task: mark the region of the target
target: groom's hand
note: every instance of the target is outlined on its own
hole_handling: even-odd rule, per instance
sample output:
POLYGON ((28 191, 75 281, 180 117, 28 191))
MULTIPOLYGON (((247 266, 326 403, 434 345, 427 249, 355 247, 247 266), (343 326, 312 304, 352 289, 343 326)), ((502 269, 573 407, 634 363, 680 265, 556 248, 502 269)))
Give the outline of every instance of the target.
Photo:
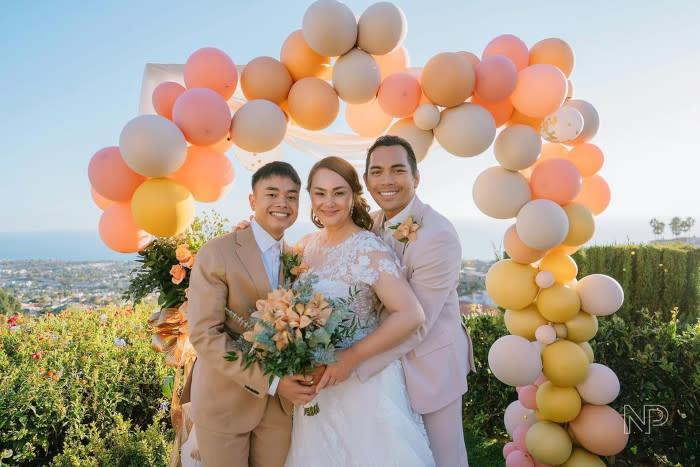
POLYGON ((295 405, 299 406, 307 404, 315 397, 316 394, 315 387, 303 384, 311 381, 311 376, 295 375, 292 376, 284 376, 280 378, 279 384, 277 390, 278 394, 291 402, 295 405))

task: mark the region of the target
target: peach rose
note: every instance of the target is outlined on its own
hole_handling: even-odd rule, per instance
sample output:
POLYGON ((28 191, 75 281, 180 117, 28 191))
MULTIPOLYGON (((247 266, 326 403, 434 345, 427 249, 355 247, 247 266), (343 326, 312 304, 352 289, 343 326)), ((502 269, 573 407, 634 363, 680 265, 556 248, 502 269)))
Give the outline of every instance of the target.
POLYGON ((178 264, 171 267, 170 273, 173 279, 171 279, 174 284, 180 284, 184 280, 186 275, 186 271, 182 265, 178 264))
POLYGON ((194 256, 190 250, 188 244, 179 244, 176 249, 176 259, 185 267, 191 268, 194 262, 194 256))

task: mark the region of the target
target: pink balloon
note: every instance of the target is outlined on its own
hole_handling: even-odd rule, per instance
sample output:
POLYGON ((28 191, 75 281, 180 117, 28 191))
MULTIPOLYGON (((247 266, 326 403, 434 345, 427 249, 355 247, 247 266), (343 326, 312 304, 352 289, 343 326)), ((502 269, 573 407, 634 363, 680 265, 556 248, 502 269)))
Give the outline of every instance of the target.
POLYGON ((548 381, 548 380, 544 374, 542 372, 538 377, 533 384, 534 385, 538 387, 545 382, 548 381))
POLYGON ((535 118, 543 118, 557 110, 565 100, 567 92, 567 80, 564 74, 557 67, 547 64, 535 64, 522 69, 518 75, 518 82, 510 97, 511 102, 518 111, 527 116, 535 118))
POLYGON ((532 458, 526 453, 520 450, 516 450, 511 453, 506 459, 506 467, 534 467, 534 463, 532 458))
POLYGON ((527 45, 520 39, 514 35, 506 34, 497 37, 487 44, 482 55, 482 60, 487 57, 495 55, 501 55, 509 58, 513 63, 519 72, 529 65, 529 51, 527 45))
POLYGON ((172 113, 173 121, 180 129, 189 143, 201 146, 207 146, 217 143, 228 134, 231 121, 231 114, 227 103, 220 95, 210 89, 204 88, 193 88, 187 90, 178 97, 174 104, 172 113))
POLYGON ((398 72, 390 75, 382 82, 378 92, 378 102, 383 111, 387 114, 397 118, 405 118, 413 114, 419 104, 422 91, 418 79, 408 72, 398 72))
POLYGON ((522 388, 518 395, 520 403, 525 407, 529 409, 535 410, 537 408, 536 401, 537 386, 533 385, 529 385, 522 388))
POLYGON ((185 186, 192 194, 195 200, 202 202, 213 202, 221 198, 229 189, 235 178, 235 170, 227 157, 209 147, 190 146, 187 151, 187 157, 183 165, 169 177, 185 186))
POLYGON ((153 236, 141 228, 135 221, 132 214, 130 202, 123 202, 114 204, 106 209, 101 216, 99 223, 99 233, 102 240, 110 249, 122 253, 134 253, 146 247, 152 241, 153 236))
POLYGON ((510 453, 518 449, 514 442, 509 442, 504 445, 503 450, 503 455, 504 459, 507 458, 510 453))
POLYGON ((183 86, 175 82, 161 82, 154 90, 152 96, 152 102, 157 114, 169 119, 172 120, 172 109, 176 99, 186 90, 183 86))
POLYGON ((543 463, 534 459, 533 458, 534 462, 534 467, 554 467, 550 464, 543 463))
POLYGON ((233 96, 238 82, 238 74, 237 69, 234 63, 228 55, 219 49, 209 47, 200 49, 194 52, 188 59, 184 68, 184 78, 187 88, 205 87, 215 91, 227 100, 233 96))
POLYGON ((98 193, 97 193, 93 187, 91 187, 91 196, 96 205, 103 211, 116 202, 103 197, 98 193))
POLYGON ((484 58, 475 68, 476 74, 476 82, 474 91, 481 99, 491 102, 499 102, 508 98, 516 87, 518 76, 518 72, 512 61, 507 57, 500 55, 493 55, 484 58))
POLYGON ((136 188, 148 178, 135 172, 127 165, 121 155, 118 147, 114 146, 110 146, 100 150, 91 158, 88 168, 88 176, 92 186, 97 193, 106 199, 119 202, 130 200, 136 188))
POLYGON ((527 451, 526 443, 525 438, 526 440, 526 435, 530 427, 529 425, 521 424, 514 429, 513 434, 513 441, 518 449, 525 451, 527 451))
POLYGON ((581 190, 582 178, 578 169, 572 162, 562 159, 549 159, 536 166, 532 172, 530 183, 533 199, 548 199, 555 202, 560 205, 564 205, 569 203, 574 200, 581 190))

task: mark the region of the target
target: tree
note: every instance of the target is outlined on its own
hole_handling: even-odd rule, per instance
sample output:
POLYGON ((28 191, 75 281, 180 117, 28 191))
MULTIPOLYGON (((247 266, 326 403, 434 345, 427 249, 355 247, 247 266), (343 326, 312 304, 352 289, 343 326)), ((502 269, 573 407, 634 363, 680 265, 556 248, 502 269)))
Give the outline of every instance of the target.
POLYGON ((658 237, 658 236, 662 235, 665 228, 666 224, 662 222, 655 218, 652 218, 649 223, 652 228, 654 235, 658 237))
POLYGON ((695 219, 691 217, 687 217, 686 219, 682 221, 680 226, 681 230, 681 231, 685 233, 690 231, 694 225, 695 223, 695 219))
POLYGON ((12 296, 7 294, 0 288, 0 314, 5 314, 9 315, 19 313, 21 312, 21 305, 19 301, 12 296))
POLYGON ((680 217, 677 216, 672 218, 669 225, 672 233, 674 237, 678 237, 682 232, 682 228, 681 227, 682 221, 680 217))

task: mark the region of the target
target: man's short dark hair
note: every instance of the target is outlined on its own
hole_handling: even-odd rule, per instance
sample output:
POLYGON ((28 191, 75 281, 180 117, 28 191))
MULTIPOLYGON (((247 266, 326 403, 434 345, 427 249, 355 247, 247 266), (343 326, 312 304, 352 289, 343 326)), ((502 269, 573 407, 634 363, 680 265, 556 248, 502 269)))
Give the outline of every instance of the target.
POLYGON ((297 172, 289 163, 281 161, 273 161, 262 166, 253 174, 251 184, 253 191, 256 184, 261 180, 274 176, 286 177, 292 180, 296 185, 301 186, 301 181, 297 172))
POLYGON ((367 151, 365 173, 368 173, 370 158, 372 153, 377 147, 386 146, 393 146, 400 145, 406 150, 408 163, 414 176, 417 174, 417 162, 415 154, 410 143, 406 140, 400 137, 392 135, 385 135, 378 138, 367 151))

